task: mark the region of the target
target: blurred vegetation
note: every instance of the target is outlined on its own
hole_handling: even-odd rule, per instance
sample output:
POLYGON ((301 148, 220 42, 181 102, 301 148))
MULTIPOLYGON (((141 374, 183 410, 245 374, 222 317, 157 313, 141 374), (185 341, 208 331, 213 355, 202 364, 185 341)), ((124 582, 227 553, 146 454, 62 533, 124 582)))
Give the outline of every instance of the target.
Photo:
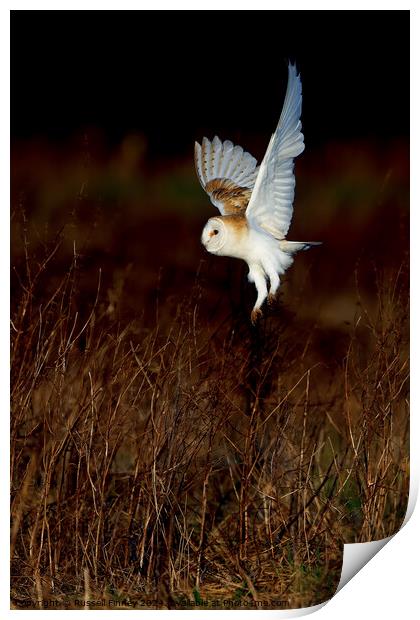
MULTIPOLYGON (((203 606, 287 608, 314 605, 332 596, 340 578, 343 543, 379 539, 396 532, 404 517, 408 492, 408 152, 406 142, 333 144, 307 150, 296 164, 297 186, 291 240, 323 240, 323 246, 298 256, 284 279, 278 301, 255 329, 248 323, 255 292, 247 282, 241 261, 207 255, 199 244, 201 228, 214 211, 196 179, 191 154, 184 154, 174 161, 150 161, 143 136, 128 136, 117 149, 93 130, 63 146, 37 141, 12 145, 12 547, 12 604, 16 607, 78 607, 77 601, 106 600, 108 605, 179 608, 203 606)), ((260 156, 258 142, 243 146, 260 156)))

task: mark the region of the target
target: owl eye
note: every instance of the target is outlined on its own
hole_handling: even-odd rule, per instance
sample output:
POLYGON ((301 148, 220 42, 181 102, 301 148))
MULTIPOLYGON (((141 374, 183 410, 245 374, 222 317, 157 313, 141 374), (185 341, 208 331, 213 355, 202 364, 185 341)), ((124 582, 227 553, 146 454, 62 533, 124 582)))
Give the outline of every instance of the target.
POLYGON ((217 230, 215 230, 213 231, 214 235, 216 235, 220 232, 217 230))

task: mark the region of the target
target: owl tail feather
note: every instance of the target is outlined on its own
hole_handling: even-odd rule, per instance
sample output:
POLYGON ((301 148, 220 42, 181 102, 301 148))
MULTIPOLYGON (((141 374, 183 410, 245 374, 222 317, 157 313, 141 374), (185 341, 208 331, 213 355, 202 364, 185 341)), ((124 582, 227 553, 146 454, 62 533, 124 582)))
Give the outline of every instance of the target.
POLYGON ((280 243, 280 249, 287 253, 292 254, 302 250, 304 251, 308 250, 311 246, 317 246, 322 244, 322 242, 299 242, 295 241, 281 240, 280 243))

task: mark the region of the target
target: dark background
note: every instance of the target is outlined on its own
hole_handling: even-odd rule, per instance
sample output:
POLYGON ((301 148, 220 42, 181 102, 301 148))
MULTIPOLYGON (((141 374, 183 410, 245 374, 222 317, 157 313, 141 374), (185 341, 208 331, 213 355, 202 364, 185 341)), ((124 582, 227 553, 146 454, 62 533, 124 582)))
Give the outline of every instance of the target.
POLYGON ((67 138, 80 128, 93 125, 102 127, 110 143, 116 143, 128 132, 141 132, 146 136, 152 156, 189 151, 193 140, 200 139, 203 132, 239 139, 241 129, 254 133, 270 134, 278 118, 287 79, 287 60, 296 61, 303 80, 303 119, 306 143, 318 143, 330 140, 363 137, 385 138, 408 134, 409 68, 409 11, 235 11, 120 12, 12 11, 11 25, 12 89, 12 138, 29 138, 40 134, 54 140, 67 138))

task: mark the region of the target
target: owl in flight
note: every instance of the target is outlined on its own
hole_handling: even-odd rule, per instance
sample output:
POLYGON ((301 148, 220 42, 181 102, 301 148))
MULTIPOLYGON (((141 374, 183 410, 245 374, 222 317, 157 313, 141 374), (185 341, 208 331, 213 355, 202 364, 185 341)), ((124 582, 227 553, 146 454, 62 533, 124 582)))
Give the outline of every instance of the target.
POLYGON ((250 317, 254 325, 261 313, 261 307, 265 300, 272 301, 280 285, 280 277, 293 262, 293 255, 300 250, 306 250, 321 242, 304 242, 290 241, 285 238, 292 220, 295 181, 294 172, 294 159, 305 149, 301 129, 302 85, 295 66, 289 63, 287 89, 280 119, 275 132, 272 136, 260 167, 253 156, 228 140, 223 142, 216 136, 211 143, 206 137, 200 145, 195 142, 195 164, 200 183, 222 215, 209 219, 203 230, 201 240, 208 252, 221 256, 228 256, 243 259, 249 266, 248 280, 256 285, 257 298, 250 317))

